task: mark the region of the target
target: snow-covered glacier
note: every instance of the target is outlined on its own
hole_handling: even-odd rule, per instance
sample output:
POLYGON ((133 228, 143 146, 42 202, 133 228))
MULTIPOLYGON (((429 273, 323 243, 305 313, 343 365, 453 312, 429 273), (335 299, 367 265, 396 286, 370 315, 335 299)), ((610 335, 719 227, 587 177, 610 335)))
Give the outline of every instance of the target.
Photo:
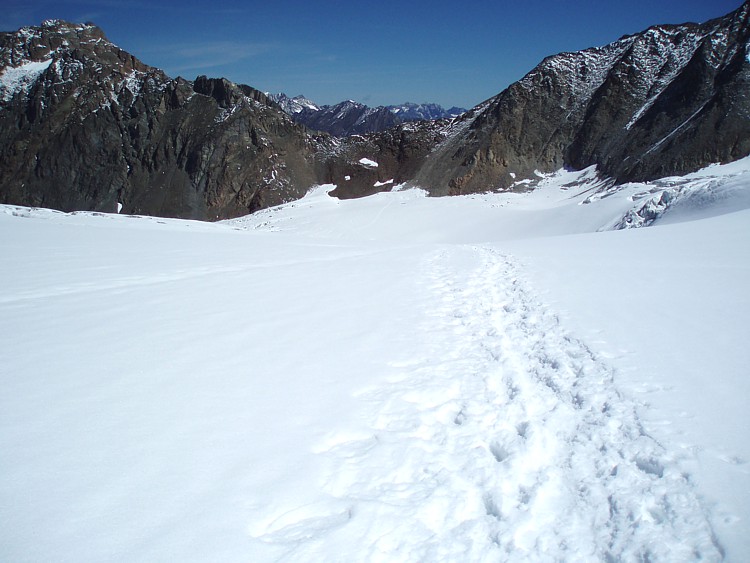
POLYGON ((527 192, 430 199, 419 189, 400 189, 357 200, 336 200, 323 185, 301 200, 232 221, 215 224, 156 218, 0 206, 1 253, 0 448, 0 560, 507 561, 633 561, 746 560, 750 553, 746 531, 750 517, 750 434, 747 330, 750 278, 750 161, 744 160, 684 177, 615 186, 591 169, 538 175, 527 192))

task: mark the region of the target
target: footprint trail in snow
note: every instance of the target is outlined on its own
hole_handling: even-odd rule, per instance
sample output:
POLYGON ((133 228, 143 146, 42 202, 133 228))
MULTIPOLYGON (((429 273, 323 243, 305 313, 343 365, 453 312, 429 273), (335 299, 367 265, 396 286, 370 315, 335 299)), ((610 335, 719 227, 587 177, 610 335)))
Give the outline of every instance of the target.
POLYGON ((611 369, 564 329, 555 315, 533 299, 522 283, 511 259, 488 247, 460 246, 438 250, 424 259, 434 306, 418 338, 426 339, 428 354, 396 365, 398 376, 386 386, 366 390, 359 395, 371 433, 365 437, 336 436, 319 448, 331 467, 322 488, 333 498, 323 507, 304 507, 285 515, 257 539, 288 546, 287 560, 311 560, 339 545, 341 560, 393 561, 499 560, 656 561, 720 560, 723 556, 688 477, 680 471, 676 458, 642 430, 633 403, 617 393, 611 369))

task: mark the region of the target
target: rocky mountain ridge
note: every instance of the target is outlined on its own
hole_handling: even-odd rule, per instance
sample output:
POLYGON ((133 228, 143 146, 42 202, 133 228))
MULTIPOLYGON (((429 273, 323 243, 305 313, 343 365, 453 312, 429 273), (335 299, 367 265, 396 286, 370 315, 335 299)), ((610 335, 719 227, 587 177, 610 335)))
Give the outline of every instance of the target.
POLYGON ((413 181, 439 195, 512 188, 519 179, 533 177, 535 171, 548 172, 566 166, 577 169, 597 164, 601 173, 620 181, 653 179, 662 176, 687 173, 709 163, 731 161, 750 153, 750 65, 748 55, 750 3, 745 2, 735 13, 701 24, 654 26, 641 33, 625 37, 607 46, 548 57, 517 83, 460 119, 462 130, 434 150, 413 181))
POLYGON ((284 112, 293 117, 295 115, 307 109, 308 110, 318 111, 322 108, 314 102, 301 95, 291 98, 284 93, 273 94, 266 91, 267 96, 278 104, 284 112))
POLYGON ((340 137, 379 132, 402 123, 414 121, 424 121, 456 117, 465 112, 463 108, 453 107, 447 110, 434 103, 419 104, 407 102, 399 105, 380 106, 373 108, 349 99, 334 105, 319 105, 301 95, 291 98, 283 93, 268 95, 296 122, 304 125, 310 129, 324 132, 340 137))
POLYGON ((383 131, 400 123, 399 119, 385 107, 372 108, 351 100, 347 100, 332 106, 321 106, 316 110, 306 108, 299 112, 292 115, 294 121, 301 124, 314 131, 325 132, 337 137, 345 137, 357 134, 365 134, 383 131))
POLYGON ((420 104, 407 102, 403 104, 386 106, 391 112, 397 115, 402 122, 434 120, 439 119, 454 118, 459 116, 467 111, 467 109, 454 106, 445 110, 441 105, 433 103, 426 103, 420 104))
MULTIPOLYGON (((315 183, 335 183, 338 197, 360 197, 404 183, 425 187, 433 196, 526 188, 529 178, 564 167, 580 169, 596 164, 600 173, 619 181, 652 179, 691 171, 713 162, 728 162, 750 154, 750 26, 748 1, 732 14, 701 24, 657 26, 602 47, 548 57, 518 82, 491 99, 454 118, 393 124, 385 130, 340 138, 311 131, 320 127, 297 124, 281 105, 258 90, 221 79, 173 79, 113 45, 96 26, 53 21, 0 36, 0 202, 68 210, 84 209, 210 219, 232 217, 301 197, 315 183)), ((297 98, 297 115, 322 110, 308 100, 297 98)), ((358 107, 346 101, 338 110, 340 123, 358 107)), ((381 125, 398 114, 382 107, 381 125)))
POLYGON ((144 64, 108 41, 99 27, 53 21, 0 36, 0 201, 68 210, 83 209, 161 215, 211 219, 239 215, 299 197, 316 181, 315 164, 316 138, 297 125, 260 91, 221 79, 197 78, 194 82, 170 78, 161 71, 144 64))

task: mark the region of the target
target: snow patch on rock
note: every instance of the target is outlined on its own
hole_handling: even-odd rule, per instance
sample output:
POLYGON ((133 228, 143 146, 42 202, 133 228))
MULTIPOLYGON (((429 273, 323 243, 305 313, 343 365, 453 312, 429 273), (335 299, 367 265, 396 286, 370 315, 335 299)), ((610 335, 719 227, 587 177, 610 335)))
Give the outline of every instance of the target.
POLYGON ((38 79, 41 75, 52 64, 52 58, 44 61, 31 61, 17 67, 6 67, 0 75, 0 98, 6 102, 10 100, 20 92, 27 94, 29 89, 38 79))

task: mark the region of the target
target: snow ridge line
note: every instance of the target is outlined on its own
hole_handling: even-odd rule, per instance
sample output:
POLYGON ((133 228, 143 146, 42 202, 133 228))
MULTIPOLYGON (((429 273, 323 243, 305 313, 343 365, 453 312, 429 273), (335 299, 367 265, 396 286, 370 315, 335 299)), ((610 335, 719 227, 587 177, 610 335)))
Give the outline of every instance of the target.
POLYGON ((454 246, 437 252, 424 261, 434 305, 421 337, 432 343, 426 355, 395 365, 400 374, 389 385, 364 391, 361 396, 372 433, 363 437, 342 436, 323 445, 320 451, 331 463, 323 488, 333 501, 317 514, 304 507, 298 518, 287 516, 258 540, 289 546, 288 558, 297 559, 324 554, 327 542, 356 547, 357 553, 341 553, 342 560, 392 561, 497 560, 659 561, 720 560, 723 554, 687 477, 680 472, 676 459, 643 431, 632 403, 619 395, 613 384, 613 371, 582 343, 565 332, 556 316, 538 303, 523 286, 512 260, 492 249, 479 246, 454 246), (337 541, 337 534, 346 535, 348 542, 337 541))

